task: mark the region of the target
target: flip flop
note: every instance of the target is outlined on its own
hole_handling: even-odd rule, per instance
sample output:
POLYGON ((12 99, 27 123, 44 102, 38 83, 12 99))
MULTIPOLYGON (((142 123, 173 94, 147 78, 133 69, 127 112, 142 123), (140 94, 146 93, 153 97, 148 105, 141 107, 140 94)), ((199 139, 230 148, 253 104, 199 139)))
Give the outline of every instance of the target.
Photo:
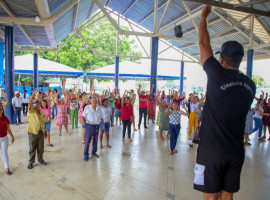
POLYGON ((106 145, 107 148, 111 148, 111 146, 110 145, 106 145))

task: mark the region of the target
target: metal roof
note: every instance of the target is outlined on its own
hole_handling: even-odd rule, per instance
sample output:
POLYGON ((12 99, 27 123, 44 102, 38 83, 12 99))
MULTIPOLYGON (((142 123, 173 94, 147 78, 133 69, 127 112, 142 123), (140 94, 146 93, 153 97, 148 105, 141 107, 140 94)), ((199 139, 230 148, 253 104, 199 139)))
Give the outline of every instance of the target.
POLYGON ((214 49, 218 49, 223 42, 229 40, 236 40, 242 43, 246 49, 255 49, 255 58, 270 58, 270 0, 252 2, 248 0, 185 0, 84 0, 0 0, 0 39, 4 37, 4 25, 14 24, 15 42, 16 46, 49 46, 57 50, 57 44, 62 41, 65 37, 71 33, 76 33, 76 28, 84 22, 89 20, 92 14, 102 7, 102 12, 114 12, 135 25, 147 31, 143 33, 128 32, 122 33, 126 34, 146 36, 150 37, 157 36, 167 41, 194 58, 199 59, 198 34, 197 30, 199 23, 199 14, 203 7, 202 3, 215 5, 209 17, 209 23, 208 27, 214 49), (178 39, 174 37, 173 27, 179 23, 181 24, 184 34, 183 38, 178 39), (41 19, 40 23, 35 22, 35 18, 38 15, 41 19))

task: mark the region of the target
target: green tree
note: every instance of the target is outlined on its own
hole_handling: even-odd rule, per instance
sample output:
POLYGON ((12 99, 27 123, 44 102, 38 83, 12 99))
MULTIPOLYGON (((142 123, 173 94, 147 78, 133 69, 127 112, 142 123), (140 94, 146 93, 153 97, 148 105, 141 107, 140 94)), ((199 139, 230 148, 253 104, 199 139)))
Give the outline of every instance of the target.
POLYGON ((267 87, 268 86, 266 82, 263 77, 255 75, 251 77, 253 78, 252 79, 257 86, 258 87, 267 87))
MULTIPOLYGON (((43 58, 47 59, 64 64, 73 68, 87 72, 112 64, 116 61, 114 57, 102 56, 95 55, 80 37, 76 35, 63 47, 57 52, 47 51, 49 52, 39 52, 39 56, 43 58)), ((103 54, 116 54, 116 41, 117 31, 107 19, 108 18, 103 18, 103 19, 81 32, 81 33, 87 41, 98 53, 103 54)), ((136 50, 137 47, 134 40, 130 40, 129 36, 121 35, 119 37, 119 55, 128 55, 141 56, 141 52, 136 50)), ((33 54, 34 52, 19 51, 21 52, 15 52, 15 55, 33 54)), ((129 60, 135 60, 137 59, 124 58, 120 58, 120 61, 129 60)), ((69 38, 70 34, 61 42, 60 42, 59 46, 69 38)), ((121 26, 122 29, 128 30, 129 27, 121 26)), ((30 81, 28 77, 26 80, 30 81)))

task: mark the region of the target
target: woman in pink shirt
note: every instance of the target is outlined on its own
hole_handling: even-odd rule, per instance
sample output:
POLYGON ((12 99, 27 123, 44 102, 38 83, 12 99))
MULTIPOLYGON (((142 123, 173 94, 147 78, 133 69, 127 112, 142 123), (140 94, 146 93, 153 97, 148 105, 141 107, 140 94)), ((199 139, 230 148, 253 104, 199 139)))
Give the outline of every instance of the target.
POLYGON ((125 138, 126 128, 128 128, 128 138, 129 142, 132 142, 131 135, 131 126, 133 118, 133 104, 132 104, 130 99, 129 96, 128 96, 124 94, 124 95, 121 101, 122 109, 121 117, 123 125, 123 134, 122 141, 125 142, 125 138))
POLYGON ((55 104, 54 99, 52 99, 52 104, 49 106, 47 102, 48 101, 44 99, 41 101, 41 105, 40 109, 44 112, 46 119, 47 117, 46 127, 46 131, 45 136, 47 139, 47 145, 52 147, 54 145, 50 143, 50 133, 52 117, 51 118, 52 113, 51 109, 53 108, 55 104))

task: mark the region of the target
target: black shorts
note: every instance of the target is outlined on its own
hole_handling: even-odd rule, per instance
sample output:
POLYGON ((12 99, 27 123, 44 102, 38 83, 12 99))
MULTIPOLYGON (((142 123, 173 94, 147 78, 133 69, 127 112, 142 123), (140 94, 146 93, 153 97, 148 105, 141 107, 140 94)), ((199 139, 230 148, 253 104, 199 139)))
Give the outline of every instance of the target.
POLYGON ((194 182, 194 189, 198 190, 205 193, 217 193, 221 191, 221 190, 232 193, 238 192, 240 188, 240 176, 242 168, 244 161, 244 157, 238 157, 229 155, 219 152, 211 150, 201 146, 198 147, 197 154, 197 159, 194 171, 195 175, 194 182))

